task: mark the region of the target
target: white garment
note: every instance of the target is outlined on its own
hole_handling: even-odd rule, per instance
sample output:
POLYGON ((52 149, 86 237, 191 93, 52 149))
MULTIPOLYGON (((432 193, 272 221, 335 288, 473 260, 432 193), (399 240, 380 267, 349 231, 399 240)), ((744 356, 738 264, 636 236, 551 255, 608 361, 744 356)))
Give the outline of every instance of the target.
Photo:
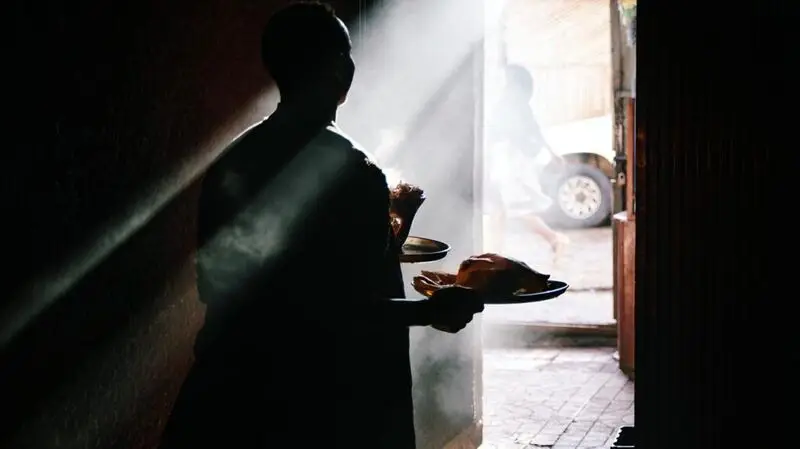
POLYGON ((486 154, 487 181, 495 188, 499 199, 507 215, 512 216, 521 216, 540 213, 548 209, 552 204, 552 199, 545 195, 540 184, 540 176, 541 168, 535 163, 535 159, 523 154, 514 146, 501 142, 490 147, 486 154))

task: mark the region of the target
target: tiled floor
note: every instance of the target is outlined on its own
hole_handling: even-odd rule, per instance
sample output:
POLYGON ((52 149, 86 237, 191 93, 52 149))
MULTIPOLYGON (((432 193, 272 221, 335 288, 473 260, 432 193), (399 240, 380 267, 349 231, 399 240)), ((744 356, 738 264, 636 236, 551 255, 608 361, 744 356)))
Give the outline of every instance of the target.
POLYGON ((555 449, 600 448, 609 445, 618 426, 632 425, 634 421, 634 383, 619 371, 617 361, 613 358, 614 348, 586 343, 576 342, 571 339, 558 339, 538 340, 535 345, 521 344, 516 347, 486 348, 484 354, 484 443, 480 449, 522 449, 551 448, 555 449))

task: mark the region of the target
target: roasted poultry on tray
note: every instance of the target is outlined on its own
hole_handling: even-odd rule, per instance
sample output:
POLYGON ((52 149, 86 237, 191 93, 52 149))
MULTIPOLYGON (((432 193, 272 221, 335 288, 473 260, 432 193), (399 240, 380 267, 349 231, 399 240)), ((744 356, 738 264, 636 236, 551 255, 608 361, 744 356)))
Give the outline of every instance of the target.
POLYGON ((423 270, 420 275, 415 277, 413 281, 414 289, 428 297, 435 291, 441 288, 454 285, 471 288, 488 294, 506 296, 543 292, 548 288, 548 282, 550 275, 537 272, 523 262, 491 253, 469 257, 460 264, 457 274, 423 270))

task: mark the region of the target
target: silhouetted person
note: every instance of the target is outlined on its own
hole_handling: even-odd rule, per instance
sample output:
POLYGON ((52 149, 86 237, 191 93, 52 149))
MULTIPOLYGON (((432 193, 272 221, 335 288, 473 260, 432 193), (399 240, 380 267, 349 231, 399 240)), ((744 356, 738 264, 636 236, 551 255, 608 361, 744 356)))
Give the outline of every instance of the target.
POLYGON ((505 87, 487 126, 488 164, 490 176, 486 191, 492 202, 487 205, 495 225, 495 232, 503 233, 507 218, 516 218, 522 220, 536 233, 547 241, 557 256, 564 245, 569 241, 566 236, 550 228, 539 215, 552 206, 552 199, 543 192, 539 170, 532 162, 543 151, 547 151, 553 160, 563 164, 563 160, 548 144, 530 106, 534 85, 533 78, 527 68, 512 64, 505 67, 505 87), (496 205, 502 206, 493 211, 496 205))
POLYGON ((206 319, 195 346, 196 362, 184 384, 162 438, 163 449, 310 447, 409 449, 415 447, 409 354, 408 326, 437 324, 458 332, 483 308, 480 298, 467 289, 448 288, 427 301, 405 301, 398 252, 390 225, 388 185, 382 172, 334 123, 337 108, 347 95, 354 73, 348 30, 330 8, 314 3, 296 3, 273 15, 263 34, 262 56, 279 89, 282 100, 273 114, 241 135, 210 168, 203 181, 198 220, 199 236, 196 264, 200 299, 207 304, 206 319))

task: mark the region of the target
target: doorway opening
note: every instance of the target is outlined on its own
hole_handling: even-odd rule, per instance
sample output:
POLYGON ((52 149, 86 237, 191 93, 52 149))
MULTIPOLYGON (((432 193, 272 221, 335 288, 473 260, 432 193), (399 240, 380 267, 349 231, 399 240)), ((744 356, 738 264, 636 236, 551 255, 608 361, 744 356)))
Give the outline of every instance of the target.
POLYGON ((502 253, 526 262, 533 268, 570 283, 570 290, 556 301, 490 309, 485 315, 486 324, 522 324, 546 327, 577 327, 612 333, 616 330, 614 298, 614 247, 612 216, 624 209, 623 180, 617 174, 619 144, 615 143, 615 122, 619 119, 615 103, 618 68, 615 63, 612 8, 606 0, 575 0, 541 1, 510 0, 506 2, 485 2, 486 36, 484 51, 484 209, 483 234, 484 250, 502 253), (529 104, 533 120, 527 127, 540 129, 538 142, 516 152, 494 139, 493 128, 515 119, 503 99, 518 81, 509 75, 508 67, 521 68, 529 73, 534 85, 529 104), (493 160, 514 161, 506 164, 492 164, 493 160), (539 188, 544 197, 529 192, 539 188), (544 203, 541 207, 529 205, 537 201, 544 203), (500 195, 491 193, 498 188, 502 191, 500 195), (548 227, 542 229, 538 218, 548 227))

